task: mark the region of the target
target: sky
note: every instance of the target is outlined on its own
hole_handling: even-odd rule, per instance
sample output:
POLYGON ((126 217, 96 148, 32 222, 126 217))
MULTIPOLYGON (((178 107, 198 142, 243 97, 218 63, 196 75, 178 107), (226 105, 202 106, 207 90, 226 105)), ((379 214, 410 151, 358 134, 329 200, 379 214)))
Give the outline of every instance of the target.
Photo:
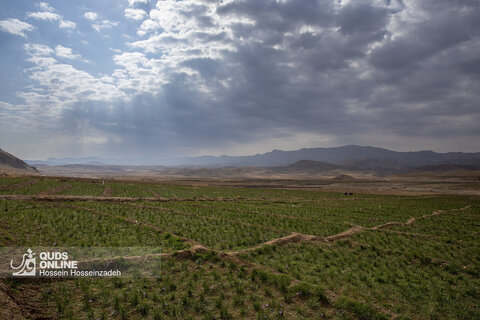
POLYGON ((25 159, 92 156, 107 157, 174 155, 243 155, 267 152, 273 149, 293 150, 308 147, 327 147, 353 144, 378 146, 400 151, 419 150, 479 152, 480 145, 480 2, 476 0, 206 0, 118 0, 52 1, 0 0, 0 148, 25 159))

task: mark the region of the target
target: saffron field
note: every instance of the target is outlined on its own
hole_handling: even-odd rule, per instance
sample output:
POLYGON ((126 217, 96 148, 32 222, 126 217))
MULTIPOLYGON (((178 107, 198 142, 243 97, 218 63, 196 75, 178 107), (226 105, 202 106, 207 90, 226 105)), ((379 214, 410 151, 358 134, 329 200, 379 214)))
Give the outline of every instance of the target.
POLYGON ((209 186, 205 183, 153 182, 85 179, 36 177, 10 178, 0 178, 0 247, 54 246, 101 247, 161 247, 162 255, 129 260, 128 256, 119 258, 118 263, 139 264, 158 271, 156 277, 97 279, 1 279, 0 290, 8 297, 0 301, 11 311, 12 319, 475 319, 480 318, 480 197, 464 195, 413 195, 345 194, 302 189, 231 187, 209 186))

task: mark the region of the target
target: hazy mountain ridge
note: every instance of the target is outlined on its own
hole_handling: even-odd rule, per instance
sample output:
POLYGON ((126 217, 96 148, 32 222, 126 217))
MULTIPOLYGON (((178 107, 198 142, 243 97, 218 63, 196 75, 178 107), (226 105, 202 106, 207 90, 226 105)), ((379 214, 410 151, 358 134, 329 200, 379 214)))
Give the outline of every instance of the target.
POLYGON ((428 151, 399 152, 377 147, 348 145, 340 147, 328 148, 306 148, 290 151, 275 150, 266 153, 247 156, 225 156, 175 157, 166 156, 156 157, 143 157, 115 159, 105 159, 93 157, 81 158, 65 158, 61 159, 51 158, 45 161, 26 161, 32 164, 60 165, 73 164, 88 164, 99 163, 115 165, 151 165, 177 167, 182 166, 217 167, 233 166, 238 167, 273 167, 290 166, 301 160, 321 162, 328 164, 332 170, 336 168, 331 165, 339 166, 343 169, 352 170, 374 171, 380 174, 386 174, 412 171, 419 167, 445 165, 470 165, 474 166, 480 164, 480 153, 466 153, 458 152, 440 153, 428 151))

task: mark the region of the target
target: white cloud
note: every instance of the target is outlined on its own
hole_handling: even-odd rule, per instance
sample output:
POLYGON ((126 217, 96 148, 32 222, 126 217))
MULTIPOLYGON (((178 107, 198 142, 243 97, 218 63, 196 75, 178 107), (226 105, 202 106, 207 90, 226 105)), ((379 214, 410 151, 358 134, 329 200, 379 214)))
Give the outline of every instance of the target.
POLYGON ((148 59, 142 52, 124 52, 114 56, 114 62, 122 69, 116 69, 112 75, 115 79, 115 82, 120 90, 125 90, 129 91, 133 90, 137 93, 149 93, 154 94, 158 89, 158 88, 167 83, 166 63, 168 65, 168 60, 158 59, 148 59))
MULTIPOLYGON (((0 101, 0 136, 4 137, 14 145, 24 145, 24 137, 31 136, 33 140, 26 144, 28 149, 34 149, 39 141, 44 142, 43 149, 49 142, 51 130, 64 130, 63 125, 59 120, 65 112, 72 110, 77 103, 91 103, 97 101, 110 105, 115 101, 129 98, 119 90, 111 77, 99 76, 94 76, 84 71, 79 70, 68 64, 61 63, 52 57, 55 52, 64 51, 68 52, 69 48, 58 47, 54 50, 46 45, 26 43, 23 47, 32 66, 24 70, 32 84, 25 87, 15 95, 25 102, 14 105, 0 101), (18 130, 23 127, 23 131, 18 130)), ((94 128, 86 127, 81 130, 80 136, 60 134, 61 138, 56 138, 54 142, 56 147, 63 144, 69 146, 75 143, 100 144, 105 143, 107 138, 100 132, 96 132, 94 128)), ((73 129, 68 125, 68 130, 73 129)))
POLYGON ((233 24, 245 24, 252 25, 251 21, 234 17, 229 17, 229 19, 221 19, 217 14, 217 6, 215 3, 207 4, 203 2, 201 7, 199 1, 184 1, 167 0, 163 1, 158 1, 155 8, 150 11, 149 18, 143 21, 137 31, 138 36, 151 35, 148 39, 130 42, 129 45, 134 48, 139 48, 148 53, 157 53, 161 52, 164 58, 169 60, 174 65, 179 64, 183 61, 194 58, 218 58, 223 51, 233 51, 236 49, 227 41, 225 41, 225 37, 231 37, 232 32, 231 28, 233 24), (200 11, 195 13, 209 18, 211 24, 205 25, 185 14, 185 12, 193 12, 200 11), (197 36, 197 32, 201 32, 201 37, 197 36))
POLYGON ((92 24, 92 28, 99 32, 104 29, 108 29, 118 25, 119 23, 120 22, 115 22, 108 20, 104 20, 100 23, 92 24))
POLYGON ((59 24, 60 29, 61 28, 70 29, 75 29, 76 27, 76 23, 75 23, 71 21, 65 20, 61 20, 59 24))
POLYGON ((235 24, 243 23, 235 19, 224 22, 216 15, 216 4, 208 4, 200 7, 198 1, 159 1, 154 9, 150 11, 149 18, 143 21, 136 32, 140 36, 151 34, 147 39, 134 41, 127 44, 132 48, 141 50, 144 52, 125 52, 114 56, 114 62, 121 67, 115 70, 112 76, 116 78, 116 83, 121 90, 134 90, 138 93, 146 93, 155 94, 165 84, 169 82, 169 76, 173 73, 182 73, 188 76, 189 81, 207 95, 209 91, 205 84, 199 71, 186 65, 185 62, 194 59, 219 59, 223 52, 236 50, 232 44, 224 39, 224 33, 230 32, 232 20, 235 24), (199 14, 207 15, 212 21, 211 25, 200 24, 199 20, 191 18, 183 13, 200 10, 199 14), (150 56, 160 54, 156 57, 148 58, 146 54, 150 56), (197 36, 197 32, 201 32, 201 37, 197 36))
POLYGON ((44 12, 33 12, 28 14, 27 16, 38 20, 42 20, 57 21, 61 19, 61 16, 52 12, 46 11, 42 11, 44 12))
POLYGON ((136 9, 128 8, 125 10, 125 14, 126 18, 133 20, 143 20, 147 15, 147 13, 145 11, 141 9, 136 9))
POLYGON ((139 29, 138 31, 137 29, 137 33, 139 36, 143 36, 150 32, 155 30, 158 28, 158 24, 153 20, 152 19, 148 19, 143 21, 139 29))
POLYGON ((84 18, 85 18, 92 21, 96 20, 98 18, 98 14, 94 12, 89 11, 84 14, 84 18))
POLYGON ((49 47, 45 45, 37 44, 32 44, 28 43, 24 45, 24 49, 29 56, 28 61, 31 62, 39 67, 47 67, 53 65, 57 61, 50 56, 55 51, 49 47))
POLYGON ((12 34, 21 36, 26 38, 27 37, 25 33, 27 31, 31 31, 35 29, 35 27, 25 22, 19 20, 17 19, 11 18, 9 19, 0 21, 0 28, 4 31, 8 32, 12 34))
POLYGON ((44 2, 41 2, 36 5, 41 9, 45 11, 35 12, 30 12, 27 16, 31 18, 39 20, 58 21, 59 25, 60 28, 67 29, 75 29, 76 27, 76 23, 68 20, 64 20, 62 16, 53 12, 55 9, 49 6, 49 4, 44 2))
POLYGON ((128 0, 129 6, 132 6, 136 4, 137 3, 148 3, 148 0, 128 0))
POLYGON ((39 2, 38 4, 37 2, 37 7, 44 11, 46 11, 53 12, 54 10, 55 9, 51 7, 48 3, 44 2, 39 2))
POLYGON ((81 55, 77 54, 73 54, 71 48, 64 47, 60 45, 58 45, 55 49, 55 53, 58 57, 72 60, 81 58, 81 55))
POLYGON ((94 101, 105 101, 125 98, 124 94, 118 90, 117 86, 92 75, 87 72, 77 69, 69 64, 61 63, 50 56, 54 53, 59 57, 69 59, 78 59, 81 55, 73 54, 71 49, 59 45, 54 50, 45 45, 35 44, 25 44, 24 48, 29 58, 27 60, 35 65, 25 70, 31 79, 39 84, 37 86, 29 88, 29 91, 23 92, 18 92, 17 96, 25 100, 25 105, 35 108, 46 108, 45 113, 45 118, 58 116, 59 112, 64 109, 79 101, 91 100, 94 101))
POLYGON ((96 22, 91 25, 92 28, 98 32, 99 32, 104 29, 108 29, 116 26, 120 23, 119 22, 111 21, 106 19, 99 21, 98 22, 99 16, 96 12, 89 11, 84 14, 84 18, 91 21, 96 22))
POLYGON ((28 55, 33 56, 49 56, 54 52, 49 46, 38 44, 34 44, 28 43, 24 45, 24 49, 27 53, 28 55))
POLYGON ((184 29, 191 28, 193 23, 193 19, 187 19, 180 11, 188 9, 189 5, 187 2, 178 2, 169 0, 167 1, 158 1, 156 8, 150 11, 150 18, 156 22, 158 26, 166 31, 177 31, 180 29, 184 29))

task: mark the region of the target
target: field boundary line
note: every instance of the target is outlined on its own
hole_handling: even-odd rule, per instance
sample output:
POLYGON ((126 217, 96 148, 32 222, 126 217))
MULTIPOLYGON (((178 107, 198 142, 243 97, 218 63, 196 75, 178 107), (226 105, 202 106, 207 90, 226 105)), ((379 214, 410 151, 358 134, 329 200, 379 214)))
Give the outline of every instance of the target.
MULTIPOLYGON (((404 224, 406 225, 410 225, 414 223, 419 219, 423 219, 428 218, 433 216, 437 216, 441 214, 443 214, 447 211, 441 210, 437 210, 433 212, 433 213, 425 215, 418 217, 412 217, 404 224)), ((461 208, 457 210, 464 209, 462 208, 461 208)), ((456 209, 451 209, 454 210, 456 209)))
POLYGON ((53 201, 57 202, 64 201, 88 201, 111 202, 116 202, 120 203, 125 202, 192 202, 226 202, 249 201, 261 201, 255 199, 233 198, 222 198, 224 197, 216 198, 167 198, 145 197, 114 197, 110 196, 106 197, 102 196, 86 196, 64 195, 27 195, 9 194, 7 195, 0 195, 0 199, 5 200, 18 200, 53 201))
MULTIPOLYGON (((340 233, 325 237, 305 234, 293 232, 292 234, 282 237, 273 239, 254 246, 234 251, 222 251, 206 247, 199 243, 193 240, 171 234, 174 236, 183 239, 188 239, 192 243, 192 247, 180 250, 170 253, 166 253, 150 254, 138 256, 122 256, 105 259, 102 261, 107 261, 119 259, 133 260, 140 259, 147 259, 151 257, 173 257, 181 259, 187 259, 198 253, 203 253, 212 252, 221 257, 231 258, 239 255, 264 248, 270 246, 280 245, 292 243, 311 242, 315 242, 330 243, 353 236, 355 234, 369 230, 372 231, 384 231, 415 236, 432 237, 436 237, 425 234, 409 233, 393 230, 384 230, 393 225, 407 225, 407 223, 393 222, 388 222, 374 227, 368 228, 360 226, 354 226, 347 230, 340 233)), ((88 211, 99 214, 117 218, 109 214, 100 213, 96 210, 77 206, 67 206, 88 211)), ((436 210, 431 214, 420 216, 423 218, 437 216, 446 212, 445 210, 436 210)), ((142 222, 134 221, 130 219, 125 219, 125 221, 150 227, 157 229, 156 227, 142 222)), ((80 263, 84 263, 100 261, 102 259, 94 259, 90 260, 80 261, 80 263)), ((450 211, 467 210, 471 206, 467 206, 462 208, 447 210, 450 211)), ((412 222, 411 218, 406 222, 411 221, 409 224, 413 224, 416 220, 412 222)))
MULTIPOLYGON (((401 225, 405 226, 410 220, 409 224, 413 224, 417 219, 410 218, 406 223, 398 222, 388 222, 377 226, 371 227, 354 226, 347 230, 340 233, 324 237, 312 235, 308 235, 299 233, 292 233, 291 235, 275 239, 247 248, 236 251, 230 251, 225 253, 228 255, 236 255, 252 251, 273 245, 300 242, 315 241, 329 243, 339 240, 351 237, 355 234, 369 230, 372 231, 392 231, 385 228, 395 225, 401 225)), ((448 211, 456 211, 469 209, 470 205, 462 208, 446 210, 437 210, 430 214, 419 217, 421 218, 426 218, 446 213, 448 211)), ((426 237, 431 235, 422 235, 426 237)))
POLYGON ((263 248, 268 246, 272 246, 280 244, 294 243, 310 241, 315 241, 326 242, 327 240, 326 238, 318 236, 302 234, 293 232, 295 233, 290 234, 290 235, 278 238, 273 239, 259 244, 255 246, 242 249, 240 250, 223 252, 228 256, 233 256, 263 248))
MULTIPOLYGON (((406 223, 396 222, 388 222, 377 226, 371 227, 354 226, 347 230, 336 234, 325 237, 321 236, 311 235, 293 232, 289 235, 272 239, 254 246, 234 251, 221 251, 203 246, 202 244, 192 239, 177 235, 159 228, 154 225, 144 222, 110 214, 101 212, 97 210, 80 206, 57 204, 58 206, 81 210, 116 219, 128 223, 138 225, 149 228, 160 233, 167 233, 190 244, 190 248, 172 252, 173 253, 162 253, 157 255, 169 256, 181 258, 187 258, 199 252, 201 253, 212 252, 216 254, 220 257, 231 257, 270 246, 281 245, 290 243, 311 242, 331 243, 343 239, 349 238, 355 234, 369 230, 372 231, 391 231, 396 234, 398 232, 384 229, 394 225, 410 225, 414 223, 419 219, 441 215, 449 211, 461 211, 470 208, 470 206, 455 209, 445 210, 437 210, 432 213, 416 218, 409 218, 406 223)), ((153 209, 157 209, 170 211, 172 209, 153 207, 153 209)), ((199 217, 198 215, 186 213, 179 213, 183 214, 199 217)), ((131 256, 137 258, 143 256, 131 256)), ((423 236, 431 236, 429 235, 422 235, 423 236)), ((149 208, 152 206, 145 206, 149 208)), ((402 233, 400 230, 398 233, 402 233)))
POLYGON ((168 257, 175 257, 181 259, 187 259, 191 257, 197 253, 202 253, 213 252, 218 254, 220 252, 213 249, 207 248, 200 244, 196 244, 191 247, 186 249, 179 250, 174 252, 152 253, 147 254, 143 255, 123 256, 117 256, 106 258, 96 258, 85 260, 81 260, 77 262, 80 264, 84 264, 100 262, 108 262, 121 259, 128 260, 148 260, 149 258, 168 257))
MULTIPOLYGON (((86 263, 100 261, 110 261, 119 259, 132 260, 145 259, 159 257, 171 257, 177 259, 189 259, 198 253, 206 253, 210 252, 215 254, 218 258, 234 259, 235 262, 245 265, 246 261, 239 259, 238 255, 261 249, 270 246, 280 245, 292 243, 311 242, 319 242, 327 244, 343 239, 349 238, 355 234, 369 230, 372 231, 384 231, 402 234, 407 234, 407 233, 399 231, 384 229, 394 225, 407 225, 407 223, 393 222, 388 222, 377 226, 368 228, 360 226, 354 226, 347 230, 340 233, 325 237, 298 233, 293 232, 292 234, 282 237, 273 239, 254 246, 234 251, 222 251, 206 247, 199 243, 191 239, 172 234, 172 236, 179 238, 193 245, 189 248, 168 253, 149 254, 137 256, 125 256, 113 257, 106 259, 95 259, 80 261, 78 263, 86 263)), ((146 223, 124 218, 123 221, 148 227, 163 233, 165 231, 146 223)), ((114 218, 122 218, 112 215, 98 212, 97 210, 76 206, 65 206, 77 209, 84 210, 94 213, 108 216, 114 218)), ((433 216, 437 216, 448 211, 445 210, 437 210, 432 213, 421 217, 425 218, 433 216)), ((467 206, 462 208, 447 210, 450 211, 467 210, 471 206, 467 206)), ((423 234, 410 233, 407 235, 431 237, 429 235, 423 234)), ((416 220, 409 223, 413 224, 416 220)), ((410 218, 407 222, 412 220, 410 218)))

